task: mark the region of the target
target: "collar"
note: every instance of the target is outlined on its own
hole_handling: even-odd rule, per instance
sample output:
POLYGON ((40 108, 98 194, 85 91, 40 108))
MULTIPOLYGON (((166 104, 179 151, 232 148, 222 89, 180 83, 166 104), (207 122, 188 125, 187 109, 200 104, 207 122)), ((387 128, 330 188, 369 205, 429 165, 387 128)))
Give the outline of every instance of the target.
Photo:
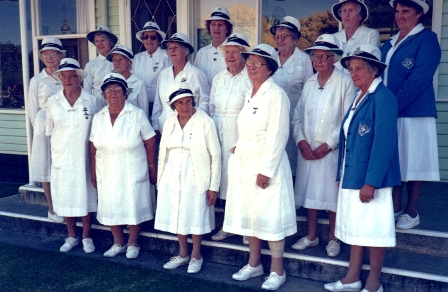
MULTIPOLYGON (((382 78, 380 77, 378 77, 374 79, 367 91, 367 94, 373 93, 376 89, 381 82, 382 84, 382 78)), ((357 92, 360 93, 360 91, 357 92)))
POLYGON ((133 83, 139 80, 139 78, 132 73, 131 73, 130 77, 125 81, 128 83, 133 83))
POLYGON ((343 38, 341 43, 344 44, 349 43, 347 42, 351 39, 356 39, 361 33, 362 35, 362 30, 366 29, 364 28, 367 28, 362 25, 361 24, 350 39, 347 39, 347 36, 344 28, 342 31, 343 38))
POLYGON ((235 77, 241 75, 247 75, 247 67, 245 66, 241 72, 236 75, 232 75, 228 70, 228 69, 227 67, 224 74, 230 77, 235 77))
POLYGON ((97 59, 100 61, 108 61, 109 62, 106 58, 106 57, 100 54, 98 54, 97 59))
POLYGON ((161 51, 161 49, 162 48, 158 47, 155 52, 151 55, 146 51, 144 51, 144 56, 148 57, 155 56, 159 55, 161 51))
MULTIPOLYGON (((424 26, 420 23, 419 23, 406 35, 401 42, 402 42, 408 38, 409 37, 417 34, 424 30, 424 26)), ((396 43, 399 35, 401 33, 397 33, 397 34, 392 37, 391 36, 391 41, 390 41, 392 46, 395 46, 396 43)))
MULTIPOLYGON (((131 103, 126 100, 123 109, 118 116, 122 115, 125 112, 131 112, 135 110, 131 103)), ((109 106, 106 106, 97 113, 101 114, 108 114, 109 112, 109 106)))

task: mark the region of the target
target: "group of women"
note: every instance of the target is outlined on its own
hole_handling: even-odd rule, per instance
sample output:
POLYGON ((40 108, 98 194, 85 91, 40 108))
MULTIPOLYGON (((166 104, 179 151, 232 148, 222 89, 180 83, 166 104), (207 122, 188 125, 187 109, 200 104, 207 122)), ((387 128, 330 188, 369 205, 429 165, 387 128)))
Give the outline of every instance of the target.
POLYGON ((432 80, 440 58, 440 48, 435 34, 423 27, 420 20, 430 7, 422 0, 394 0, 390 1, 400 32, 379 48, 379 32, 361 25, 368 17, 368 9, 362 0, 343 0, 332 6, 333 16, 343 24, 343 31, 322 35, 303 53, 296 46, 300 33, 300 22, 289 15, 270 29, 278 49, 263 43, 251 49, 246 35, 232 32, 234 24, 226 7, 216 7, 205 23, 213 42, 198 51, 194 66, 188 60, 195 50, 186 34, 176 33, 168 39, 155 22, 148 22, 136 36, 147 50, 134 56, 130 48, 116 44, 118 38, 105 26, 88 34, 88 38, 97 48, 98 56, 81 69, 77 60, 66 58, 59 39, 44 38, 39 55, 45 66, 44 70, 32 79, 30 86, 29 116, 34 127, 30 180, 42 182, 49 204, 48 217, 54 221, 67 223, 68 236, 60 251, 65 253, 79 244, 75 217, 81 217, 83 227, 82 240, 84 251, 88 253, 96 250, 90 235, 92 213, 96 212, 99 223, 110 226, 115 243, 103 255, 111 258, 124 251, 129 259, 137 258, 140 248, 138 240, 141 223, 155 218, 155 229, 176 234, 179 241, 179 253, 162 267, 169 270, 188 264, 188 273, 200 272, 203 262, 200 248, 203 235, 215 229, 214 206, 219 196, 225 208, 223 227, 211 238, 218 241, 238 233, 250 250, 248 263, 231 277, 239 282, 264 274, 261 258, 262 240, 268 241, 271 257, 270 273, 261 289, 276 290, 286 281, 283 265, 285 238, 297 232, 296 205, 307 209, 307 235, 291 246, 298 251, 318 244, 318 210, 328 210, 330 224, 326 254, 333 257, 340 253, 340 241, 351 245, 349 269, 345 277, 324 287, 328 291, 360 291, 363 286, 360 280, 362 261, 367 246, 370 252, 370 272, 362 291, 382 291, 380 276, 386 247, 395 247, 395 218, 398 228, 411 228, 420 223, 416 207, 422 180, 439 180, 435 121, 436 113, 432 80), (409 199, 405 209, 401 211, 401 188, 406 181, 409 199), (123 225, 129 226, 129 237, 125 245, 123 225), (193 248, 190 254, 187 236, 192 234, 193 248), (157 203, 152 185, 158 185, 157 203))

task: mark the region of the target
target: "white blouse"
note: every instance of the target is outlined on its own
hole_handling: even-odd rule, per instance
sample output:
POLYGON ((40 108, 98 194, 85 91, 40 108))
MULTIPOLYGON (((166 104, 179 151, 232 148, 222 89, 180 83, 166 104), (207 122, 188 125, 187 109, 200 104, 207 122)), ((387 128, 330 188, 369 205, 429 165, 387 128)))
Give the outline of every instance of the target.
POLYGON ((212 86, 213 79, 216 75, 227 67, 225 62, 224 57, 218 49, 209 44, 199 50, 196 56, 195 60, 194 65, 203 71, 207 79, 209 86, 212 86))

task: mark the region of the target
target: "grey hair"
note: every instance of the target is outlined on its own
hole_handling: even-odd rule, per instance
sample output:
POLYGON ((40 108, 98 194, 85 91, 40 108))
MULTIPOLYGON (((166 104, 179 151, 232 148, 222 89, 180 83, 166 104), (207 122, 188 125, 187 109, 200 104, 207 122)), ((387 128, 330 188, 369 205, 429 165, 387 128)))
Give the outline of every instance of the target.
POLYGON ((287 27, 283 26, 279 27, 274 27, 273 30, 274 36, 275 38, 275 34, 278 28, 279 29, 287 29, 290 33, 291 36, 294 41, 298 41, 299 37, 300 38, 298 33, 294 31, 293 31, 287 27))
POLYGON ((189 59, 191 55, 190 52, 189 48, 188 48, 185 46, 181 44, 182 47, 184 51, 187 55, 187 61, 189 59))
POLYGON ((102 32, 97 32, 96 34, 95 32, 94 38, 94 40, 96 36, 104 37, 108 39, 111 44, 112 48, 115 46, 116 42, 113 41, 111 37, 107 34, 102 32))
MULTIPOLYGON (((370 73, 374 74, 375 76, 375 78, 380 76, 380 71, 378 67, 378 66, 371 62, 365 59, 361 58, 353 57, 362 60, 365 64, 370 73)), ((350 64, 350 63, 353 58, 349 58, 349 59, 345 61, 345 62, 347 69, 349 68, 350 64)))

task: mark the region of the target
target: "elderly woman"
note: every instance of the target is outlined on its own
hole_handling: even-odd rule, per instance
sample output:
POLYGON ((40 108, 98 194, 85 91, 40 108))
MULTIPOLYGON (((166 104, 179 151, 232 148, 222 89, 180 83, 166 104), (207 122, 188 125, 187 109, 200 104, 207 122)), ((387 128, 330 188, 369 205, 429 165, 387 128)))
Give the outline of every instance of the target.
MULTIPOLYGON (((224 57, 227 67, 227 69, 220 72, 214 79, 210 96, 210 115, 215 122, 221 148, 221 158, 222 164, 221 181, 219 197, 224 203, 226 199, 228 187, 228 161, 231 154, 229 151, 235 144, 238 139, 237 118, 244 104, 244 96, 250 89, 251 83, 248 77, 244 59, 240 52, 246 52, 250 49, 247 38, 244 34, 234 33, 227 40, 219 49, 224 57)), ((212 236, 212 240, 220 241, 235 234, 224 232, 221 228, 216 234, 212 236)), ((248 244, 247 239, 244 241, 248 244)))
POLYGON ((364 44, 349 55, 343 58, 341 62, 349 72, 355 86, 360 89, 354 102, 342 121, 339 142, 339 155, 337 179, 340 183, 337 211, 335 235, 342 241, 351 245, 350 260, 348 271, 345 277, 336 282, 327 284, 323 287, 329 291, 359 291, 362 286, 360 275, 364 253, 368 246, 370 254, 370 271, 363 292, 383 291, 380 279, 381 271, 386 248, 395 246, 395 233, 392 200, 392 187, 400 184, 400 174, 398 156, 398 147, 396 123, 397 119, 397 102, 395 97, 382 83, 380 75, 386 66, 381 60, 381 53, 377 47, 369 44, 364 44))
POLYGON ((41 182, 43 187, 45 196, 49 207, 48 214, 48 218, 53 221, 59 223, 65 222, 63 218, 57 215, 54 211, 51 194, 50 177, 51 160, 50 155, 50 139, 45 135, 46 113, 48 98, 61 90, 61 84, 59 80, 54 78, 52 74, 59 69, 59 64, 66 51, 62 49, 62 45, 59 39, 48 37, 42 40, 42 46, 39 52, 39 57, 44 64, 45 68, 37 75, 32 78, 30 82, 28 102, 26 108, 27 113, 33 129, 33 140, 31 149, 30 170, 29 177, 30 183, 41 182))
POLYGON ((197 54, 195 60, 194 65, 201 69, 205 73, 209 86, 211 86, 214 78, 221 71, 226 69, 226 65, 223 54, 218 49, 226 40, 226 39, 232 32, 234 23, 230 18, 230 13, 225 7, 216 7, 213 11, 210 17, 205 20, 207 30, 212 40, 210 44, 200 49, 197 54))
POLYGON ((125 78, 128 88, 127 101, 136 106, 144 111, 146 117, 148 117, 149 111, 149 102, 146 89, 145 83, 130 71, 132 67, 133 57, 133 52, 129 47, 121 45, 116 45, 112 50, 106 57, 108 61, 112 62, 113 66, 115 72, 121 74, 125 78))
POLYGON ((136 33, 136 38, 143 43, 146 50, 137 54, 134 56, 132 73, 145 82, 147 94, 149 102, 149 109, 147 115, 152 113, 157 84, 157 80, 161 70, 172 65, 165 50, 160 49, 161 42, 165 39, 166 35, 163 31, 161 31, 157 23, 153 22, 146 22, 142 30, 141 30, 136 33))
POLYGON ((114 257, 118 254, 125 251, 126 247, 123 235, 123 225, 129 225, 129 238, 127 244, 126 259, 134 259, 138 257, 140 248, 138 241, 141 223, 153 219, 153 212, 151 200, 149 193, 150 182, 155 184, 157 176, 155 145, 155 133, 143 111, 126 101, 128 93, 128 86, 123 76, 117 73, 111 73, 105 77, 101 88, 107 101, 108 105, 94 116, 90 138, 90 154, 92 183, 98 190, 98 206, 97 219, 101 224, 109 225, 114 238, 114 243, 110 249, 104 253, 104 257, 114 257))
POLYGON ((215 126, 212 119, 200 109, 194 108, 195 98, 193 91, 186 82, 177 82, 170 86, 169 106, 177 113, 167 119, 160 144, 159 156, 158 195, 157 210, 155 222, 155 228, 164 231, 177 234, 179 242, 179 254, 171 259, 162 267, 169 270, 175 269, 182 265, 188 264, 188 273, 198 273, 201 269, 203 261, 200 250, 202 235, 214 229, 214 206, 219 188, 221 171, 220 148, 215 126), (188 250, 187 235, 192 234, 193 244, 191 259, 188 250))
POLYGON ((170 93, 169 88, 173 83, 182 82, 187 82, 194 95, 197 96, 196 105, 208 114, 209 110, 209 102, 210 88, 206 78, 203 72, 188 61, 189 57, 194 51, 189 38, 185 35, 181 33, 175 33, 170 39, 162 42, 162 48, 167 49, 172 65, 170 67, 163 69, 158 78, 157 87, 152 116, 152 124, 156 133, 161 134, 166 119, 173 115, 174 111, 168 104, 170 93))
MULTIPOLYGON (((338 40, 344 53, 351 52, 362 44, 371 44, 380 47, 380 39, 379 32, 375 29, 368 28, 362 25, 367 20, 369 15, 367 6, 365 5, 363 0, 340 0, 340 2, 333 5, 332 8, 332 14, 343 26, 342 30, 334 34, 334 35, 338 40)), ((337 64, 337 68, 343 70, 348 73, 339 62, 337 64)))
POLYGON ((96 98, 81 88, 81 83, 86 74, 80 67, 79 63, 75 59, 67 58, 61 60, 59 69, 53 73, 54 77, 61 80, 63 89, 54 95, 48 100, 46 122, 46 135, 51 137, 51 186, 54 208, 60 216, 65 217, 68 232, 68 236, 61 248, 60 252, 67 252, 80 243, 77 236, 76 217, 81 217, 83 227, 82 242, 85 253, 92 253, 95 249, 90 233, 92 217, 92 213, 97 210, 97 194, 90 182, 89 165, 89 154, 88 139, 95 110, 96 98))
POLYGON ((402 229, 409 229, 418 225, 420 221, 417 209, 417 204, 421 189, 422 181, 440 181, 438 158, 438 150, 436 126, 436 120, 437 114, 433 78, 441 58, 441 52, 436 33, 424 28, 420 20, 430 7, 424 1, 416 0, 397 0, 390 2, 395 10, 395 19, 400 32, 385 43, 381 49, 382 55, 382 61, 389 65, 384 72, 384 83, 394 94, 398 101, 398 136, 401 176, 402 185, 395 187, 393 193, 395 215, 398 220, 396 227, 402 229), (406 183, 408 198, 407 203, 403 213, 401 200, 402 192, 402 186, 406 183))
POLYGON ((338 61, 342 51, 339 47, 339 43, 333 35, 324 34, 317 39, 313 46, 304 51, 310 54, 314 69, 318 72, 306 82, 300 101, 295 110, 292 122, 294 129, 294 139, 299 149, 297 172, 295 187, 295 199, 296 205, 302 206, 307 209, 307 216, 308 234, 292 246, 293 249, 302 250, 319 244, 319 239, 317 235, 318 217, 318 210, 328 210, 330 226, 329 231, 329 242, 326 248, 328 256, 337 256, 340 251, 340 241, 334 236, 338 190, 338 186, 334 179, 337 167, 338 156, 337 152, 341 122, 356 95, 351 79, 348 75, 335 68, 334 64, 338 61))
MULTIPOLYGON (((290 111, 289 116, 291 121, 296 106, 301 96, 303 87, 305 83, 313 74, 312 64, 309 56, 305 53, 299 50, 296 45, 301 35, 300 30, 300 22, 295 18, 290 16, 286 16, 277 24, 271 27, 270 31, 274 38, 277 46, 278 54, 277 61, 280 66, 273 77, 274 82, 284 89, 290 101, 290 111)), ((286 149, 291 167, 292 175, 295 176, 297 167, 297 147, 293 137, 293 128, 291 123, 290 133, 286 149)))
POLYGON ((103 97, 101 89, 103 78, 108 74, 112 72, 113 68, 111 63, 107 61, 106 56, 110 53, 112 48, 113 48, 119 39, 113 34, 109 27, 105 26, 98 26, 96 30, 87 34, 87 39, 93 44, 94 44, 98 53, 97 57, 86 64, 85 69, 87 76, 84 80, 83 85, 84 89, 95 96, 96 96, 102 106, 108 105, 103 97))
POLYGON ((276 52, 274 48, 266 44, 260 44, 250 52, 241 52, 246 61, 248 75, 252 84, 251 89, 246 93, 244 106, 238 118, 238 139, 232 150, 232 154, 229 160, 229 182, 223 231, 250 237, 249 238, 250 255, 248 264, 232 276, 233 280, 243 281, 253 277, 263 275, 263 267, 260 262, 261 258, 261 240, 267 240, 271 253, 271 263, 270 274, 262 285, 262 289, 271 290, 276 290, 286 281, 286 275, 283 267, 284 237, 294 234, 297 229, 291 172, 285 148, 288 139, 289 129, 289 101, 286 92, 275 84, 271 76, 275 73, 278 67, 276 52))

